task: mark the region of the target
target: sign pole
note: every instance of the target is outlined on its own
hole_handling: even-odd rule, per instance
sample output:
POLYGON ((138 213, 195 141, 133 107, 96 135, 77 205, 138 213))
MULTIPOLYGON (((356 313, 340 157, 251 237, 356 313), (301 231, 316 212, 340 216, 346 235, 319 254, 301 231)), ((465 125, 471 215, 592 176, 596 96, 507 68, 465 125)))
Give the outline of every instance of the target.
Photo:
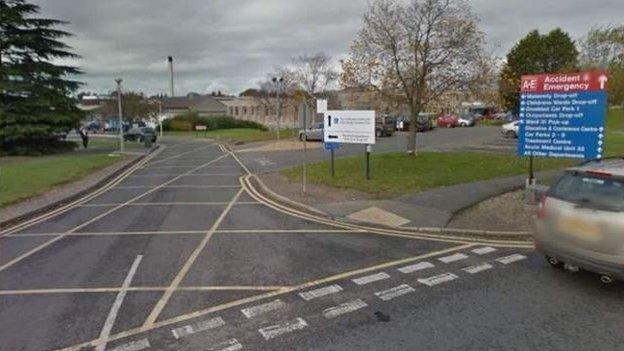
POLYGON ((307 128, 307 114, 308 110, 307 103, 303 102, 302 105, 302 111, 303 137, 304 155, 304 159, 302 173, 302 192, 305 196, 306 192, 306 184, 307 162, 307 136, 306 132, 307 128))
POLYGON ((529 158, 529 180, 528 182, 529 186, 534 184, 534 168, 533 164, 534 156, 531 154, 529 158))
POLYGON ((335 174, 335 151, 333 148, 330 150, 331 158, 331 168, 330 166, 331 172, 331 177, 333 178, 335 174))
POLYGON ((366 179, 369 180, 370 180, 370 145, 366 144, 365 147, 365 160, 366 158, 365 167, 365 171, 366 179))

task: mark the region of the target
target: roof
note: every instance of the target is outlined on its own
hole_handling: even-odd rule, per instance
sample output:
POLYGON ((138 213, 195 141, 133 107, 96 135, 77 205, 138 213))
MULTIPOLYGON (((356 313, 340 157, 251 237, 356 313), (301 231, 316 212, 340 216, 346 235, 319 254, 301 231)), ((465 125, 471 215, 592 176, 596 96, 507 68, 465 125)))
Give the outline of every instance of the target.
POLYGON ((162 103, 162 108, 166 110, 188 110, 192 109, 201 112, 220 112, 226 110, 226 105, 211 96, 207 95, 189 94, 188 96, 165 98, 161 99, 162 103))
POLYGON ((591 171, 598 172, 606 172, 619 177, 624 177, 624 158, 609 158, 601 160, 594 160, 586 162, 578 166, 572 167, 568 170, 574 171, 585 172, 591 171))

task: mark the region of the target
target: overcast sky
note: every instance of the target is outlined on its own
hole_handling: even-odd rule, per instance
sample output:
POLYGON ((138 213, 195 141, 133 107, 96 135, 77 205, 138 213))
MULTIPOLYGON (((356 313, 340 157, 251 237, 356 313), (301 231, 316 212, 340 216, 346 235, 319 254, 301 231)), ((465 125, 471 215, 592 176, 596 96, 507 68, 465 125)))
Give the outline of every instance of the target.
MULTIPOLYGON (((192 91, 203 93, 218 89, 234 94, 253 86, 276 67, 290 63, 293 57, 306 52, 322 51, 336 58, 342 58, 347 54, 350 43, 361 25, 361 18, 367 7, 367 0, 263 0, 255 1, 233 0, 33 0, 40 6, 43 15, 71 22, 65 29, 75 34, 68 42, 83 59, 76 62, 85 73, 80 79, 87 83, 83 90, 105 92, 114 88, 114 77, 123 77, 125 89, 145 92, 149 94, 168 92, 168 74, 166 56, 174 56, 176 96, 192 91)), ((624 22, 624 0, 471 0, 474 11, 480 18, 482 30, 487 34, 489 45, 501 56, 532 28, 547 31, 559 26, 570 33, 575 40, 582 37, 592 25, 620 24, 624 22)))

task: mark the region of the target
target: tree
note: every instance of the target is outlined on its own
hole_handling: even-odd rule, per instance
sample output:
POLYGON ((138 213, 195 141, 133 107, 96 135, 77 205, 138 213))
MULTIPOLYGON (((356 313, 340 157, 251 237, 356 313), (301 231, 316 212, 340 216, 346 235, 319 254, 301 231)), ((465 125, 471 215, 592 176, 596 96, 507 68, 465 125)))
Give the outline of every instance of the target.
POLYGON ((75 143, 66 143, 59 140, 59 135, 64 134, 79 124, 83 114, 76 106, 76 102, 71 96, 81 84, 76 81, 68 79, 68 76, 82 73, 76 67, 52 63, 59 59, 70 59, 79 57, 60 39, 68 37, 69 33, 55 28, 66 23, 58 20, 33 17, 40 11, 38 6, 27 3, 23 0, 0 0, 0 145, 5 153, 33 153, 52 152, 73 147, 75 143))
POLYGON ((332 87, 339 77, 339 75, 332 63, 331 58, 322 52, 312 54, 304 54, 297 57, 293 60, 294 67, 293 74, 294 81, 298 84, 298 88, 305 93, 306 93, 309 99, 314 99, 320 95, 325 94, 328 89, 332 87))
POLYGON ((367 86, 379 91, 383 97, 408 106, 410 111, 410 120, 411 126, 407 144, 407 153, 416 154, 416 123, 420 112, 425 111, 430 103, 446 93, 465 89, 473 84, 478 71, 476 63, 482 59, 484 36, 477 26, 477 20, 467 2, 462 0, 412 0, 408 3, 391 0, 374 0, 363 17, 363 27, 352 44, 346 65, 351 69, 352 76, 342 80, 343 84, 367 86))
POLYGON ((294 103, 290 98, 297 89, 297 84, 295 80, 294 73, 289 69, 285 67, 275 68, 273 73, 267 75, 266 79, 259 82, 259 90, 252 89, 247 92, 246 96, 254 96, 258 98, 259 103, 262 108, 275 112, 277 131, 276 137, 279 139, 281 126, 281 116, 285 108, 294 103))
POLYGON ((587 68, 595 68, 606 69, 610 72, 609 85, 609 92, 608 97, 609 103, 616 105, 624 105, 624 24, 617 27, 608 26, 592 28, 580 43, 582 65, 587 68))
MULTIPOLYGON (((122 93, 122 113, 125 121, 138 121, 144 119, 153 117, 158 111, 158 105, 147 100, 142 93, 131 92, 122 93)), ((102 113, 106 116, 118 116, 118 108, 117 95, 115 94, 113 99, 107 100, 102 109, 102 113)))
POLYGON ((531 31, 514 46, 506 56, 506 62, 501 70, 499 82, 499 92, 504 105, 508 109, 517 112, 519 107, 519 93, 520 79, 522 75, 530 74, 571 71, 578 69, 578 51, 574 42, 567 33, 558 28, 542 36, 537 30, 531 31))

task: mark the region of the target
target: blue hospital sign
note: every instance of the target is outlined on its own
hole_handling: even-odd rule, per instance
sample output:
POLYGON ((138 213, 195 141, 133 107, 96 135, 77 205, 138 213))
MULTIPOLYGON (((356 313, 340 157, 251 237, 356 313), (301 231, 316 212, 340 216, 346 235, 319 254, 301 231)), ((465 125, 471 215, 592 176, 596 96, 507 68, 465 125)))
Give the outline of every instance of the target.
POLYGON ((532 75, 522 76, 519 115, 518 154, 522 156, 560 157, 586 159, 602 158, 604 146, 604 126, 607 103, 607 74, 602 71, 590 71, 573 73, 532 75))

